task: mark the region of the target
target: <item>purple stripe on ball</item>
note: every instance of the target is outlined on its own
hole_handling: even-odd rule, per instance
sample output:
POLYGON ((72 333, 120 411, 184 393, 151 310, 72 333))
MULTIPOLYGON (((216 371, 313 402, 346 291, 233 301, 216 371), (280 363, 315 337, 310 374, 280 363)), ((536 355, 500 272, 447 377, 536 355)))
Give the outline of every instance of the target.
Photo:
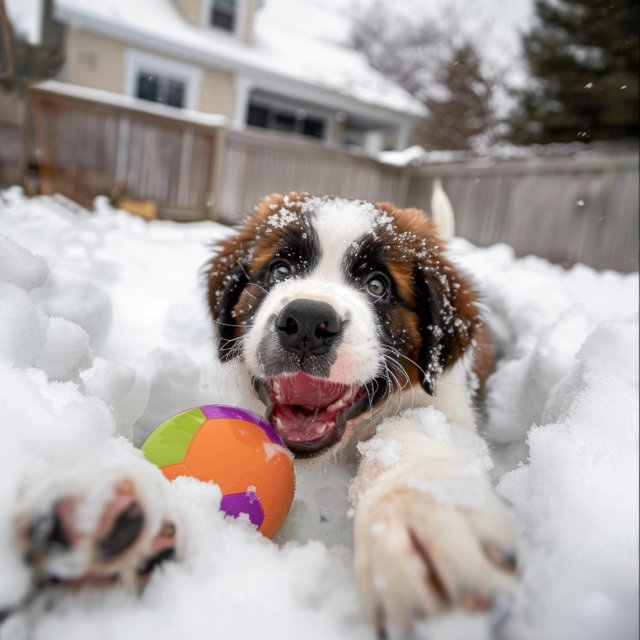
POLYGON ((261 525, 264 519, 264 514, 257 496, 255 492, 250 490, 245 493, 230 494, 222 496, 221 505, 221 509, 228 515, 237 518, 240 514, 244 513, 248 515, 251 523, 257 527, 261 525))
POLYGON ((257 425, 272 442, 281 446, 285 446, 284 442, 269 423, 264 418, 253 412, 236 407, 224 405, 206 405, 198 407, 207 419, 231 419, 244 420, 257 425))

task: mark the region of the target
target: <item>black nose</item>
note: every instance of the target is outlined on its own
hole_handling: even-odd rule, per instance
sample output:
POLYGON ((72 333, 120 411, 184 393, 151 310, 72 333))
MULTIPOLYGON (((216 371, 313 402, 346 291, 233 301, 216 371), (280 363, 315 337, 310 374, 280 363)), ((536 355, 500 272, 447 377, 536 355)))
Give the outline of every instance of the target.
POLYGON ((340 333, 342 324, 335 310, 328 303, 305 299, 298 299, 287 304, 278 316, 276 324, 280 341, 284 349, 297 354, 314 355, 321 355, 327 352, 340 333))

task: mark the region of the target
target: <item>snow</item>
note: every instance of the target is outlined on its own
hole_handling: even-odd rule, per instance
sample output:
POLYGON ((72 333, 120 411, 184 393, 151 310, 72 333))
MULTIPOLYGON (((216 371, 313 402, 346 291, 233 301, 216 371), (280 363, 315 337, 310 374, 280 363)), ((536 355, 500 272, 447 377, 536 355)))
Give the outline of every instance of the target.
MULTIPOLYGON (((65 639, 206 636, 228 638, 369 638, 350 572, 349 522, 345 515, 348 472, 342 468, 318 470, 299 480, 294 508, 278 540, 293 540, 279 547, 247 527, 224 519, 217 510, 218 488, 183 479, 169 485, 122 434, 140 443, 151 429, 176 411, 205 402, 248 403, 233 366, 215 363, 200 270, 209 255, 209 243, 230 231, 213 223, 147 222, 115 210, 100 199, 91 213, 54 196, 26 199, 17 188, 0 193, 0 427, 2 442, 0 449, 0 610, 19 601, 28 589, 28 575, 15 549, 11 533, 13 507, 21 490, 46 474, 81 462, 108 479, 117 468, 135 469, 157 483, 159 493, 182 514, 188 533, 183 562, 164 565, 140 598, 123 591, 63 597, 52 608, 38 602, 0 626, 0 638, 65 639), (312 519, 319 513, 326 525, 312 519)), ((638 275, 595 271, 580 264, 568 271, 535 257, 516 259, 511 248, 501 244, 481 250, 456 237, 449 253, 479 282, 500 355, 500 367, 489 383, 487 434, 492 438, 498 491, 513 504, 523 539, 523 575, 516 604, 500 627, 500 638, 632 638, 638 630, 638 275)), ((457 615, 420 627, 419 638, 490 638, 490 619, 457 615)), ((433 408, 412 413, 426 434, 444 440, 464 439, 464 434, 433 408)), ((474 501, 466 486, 418 487, 445 501, 474 501)), ((394 444, 385 450, 370 450, 382 463, 393 464, 394 444)))
POLYGON ((435 164, 459 163, 469 161, 482 165, 501 160, 528 160, 534 162, 542 158, 571 156, 577 161, 588 160, 593 153, 592 149, 581 143, 552 143, 539 145, 517 146, 506 142, 502 142, 487 148, 481 147, 471 151, 427 150, 420 146, 416 145, 400 151, 382 151, 377 154, 377 160, 393 166, 417 166, 435 164))
POLYGON ((375 461, 383 467, 392 467, 399 461, 401 448, 398 441, 391 439, 384 440, 378 439, 374 439, 364 442, 358 443, 357 447, 360 454, 366 459, 371 459, 375 461))
POLYGON ((43 285, 48 275, 48 270, 45 260, 32 254, 6 237, 0 237, 0 281, 15 285, 28 291, 43 285))

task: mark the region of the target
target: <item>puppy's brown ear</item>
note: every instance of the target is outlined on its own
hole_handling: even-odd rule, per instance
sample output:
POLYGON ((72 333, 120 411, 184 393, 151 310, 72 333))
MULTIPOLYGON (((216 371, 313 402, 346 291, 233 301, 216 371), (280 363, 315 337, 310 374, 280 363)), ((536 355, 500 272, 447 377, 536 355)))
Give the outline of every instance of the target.
POLYGON ((235 316, 234 310, 244 289, 250 281, 249 276, 249 265, 255 244, 263 233, 265 220, 290 201, 302 199, 305 194, 290 194, 286 196, 275 193, 263 198, 255 208, 254 213, 246 219, 242 227, 231 237, 219 243, 215 248, 215 254, 206 267, 208 298, 211 315, 216 328, 218 355, 223 362, 238 356, 240 352, 238 339, 242 335, 240 323, 235 316))
POLYGON ((241 335, 240 326, 235 317, 234 308, 238 302, 243 290, 249 281, 247 269, 251 250, 255 240, 254 233, 254 222, 250 219, 245 224, 235 235, 219 244, 216 248, 216 255, 208 262, 207 275, 208 301, 211 314, 216 329, 217 339, 218 355, 221 361, 227 361, 240 354, 239 350, 234 348, 237 338, 241 335))
POLYGON ((260 257, 253 251, 263 238, 272 231, 268 224, 268 219, 285 207, 295 207, 310 196, 306 193, 291 193, 284 195, 274 193, 263 198, 241 228, 232 236, 217 245, 215 254, 206 267, 209 306, 217 334, 218 355, 222 361, 227 361, 241 354, 238 339, 242 334, 240 320, 236 317, 235 310, 244 289, 250 284, 251 262, 260 257))
POLYGON ((414 277, 417 290, 416 308, 420 321, 420 332, 422 340, 418 363, 423 371, 422 385, 429 394, 435 395, 437 379, 441 373, 457 362, 470 346, 475 333, 481 324, 479 319, 475 293, 466 278, 437 250, 432 250, 427 257, 416 265, 414 277))

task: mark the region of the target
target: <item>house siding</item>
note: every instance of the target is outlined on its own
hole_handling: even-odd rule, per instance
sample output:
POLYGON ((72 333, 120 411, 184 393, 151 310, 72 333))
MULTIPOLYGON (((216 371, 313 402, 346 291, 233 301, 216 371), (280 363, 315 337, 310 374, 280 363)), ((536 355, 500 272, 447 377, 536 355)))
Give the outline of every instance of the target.
POLYGON ((175 4, 179 7, 188 21, 197 26, 201 26, 202 14, 202 5, 205 0, 175 0, 175 4))
POLYGON ((206 69, 204 74, 201 92, 200 103, 200 110, 205 112, 220 114, 233 119, 235 107, 235 84, 233 75, 231 73, 217 69, 206 69))
POLYGON ((124 43, 111 38, 71 27, 67 33, 67 52, 64 79, 73 84, 120 93, 123 91, 124 66, 124 43))

